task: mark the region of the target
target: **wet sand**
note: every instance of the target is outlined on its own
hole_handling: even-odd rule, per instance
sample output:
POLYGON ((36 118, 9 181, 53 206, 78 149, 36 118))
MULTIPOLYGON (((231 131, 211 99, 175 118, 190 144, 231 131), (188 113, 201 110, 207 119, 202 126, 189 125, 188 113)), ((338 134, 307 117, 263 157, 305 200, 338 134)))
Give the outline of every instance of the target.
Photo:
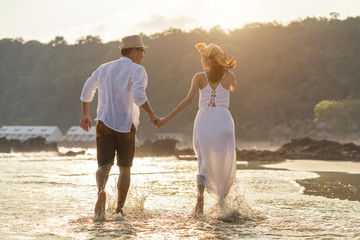
POLYGON ((284 162, 273 164, 262 165, 267 168, 283 169, 294 170, 304 171, 319 172, 344 172, 354 174, 360 174, 360 162, 342 161, 333 161, 313 160, 287 160, 284 162))
POLYGON ((304 194, 309 195, 321 196, 329 198, 334 198, 344 200, 356 201, 360 201, 360 174, 351 174, 339 172, 316 172, 319 176, 318 178, 299 180, 295 181, 299 184, 304 188, 304 194))
POLYGON ((328 198, 335 198, 343 200, 360 201, 360 162, 340 161, 331 161, 309 160, 288 160, 282 163, 262 165, 265 168, 286 169, 294 171, 308 171, 317 173, 320 177, 311 179, 297 180, 296 182, 304 188, 304 194, 310 195, 321 196, 328 198))

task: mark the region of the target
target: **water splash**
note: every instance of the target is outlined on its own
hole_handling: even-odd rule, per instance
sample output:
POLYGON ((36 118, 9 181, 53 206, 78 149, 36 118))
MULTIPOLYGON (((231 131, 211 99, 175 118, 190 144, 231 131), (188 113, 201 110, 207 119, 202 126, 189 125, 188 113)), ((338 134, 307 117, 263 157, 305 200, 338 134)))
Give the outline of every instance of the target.
MULTIPOLYGON (((146 198, 145 194, 136 184, 132 183, 129 189, 124 207, 123 211, 125 215, 129 213, 135 213, 133 214, 143 213, 144 211, 144 206, 146 198)), ((117 178, 114 179, 115 183, 110 189, 110 192, 107 193, 107 207, 108 205, 106 212, 109 214, 113 214, 115 211, 117 207, 118 192, 117 189, 117 178)), ((116 215, 120 215, 122 214, 118 214, 116 215)))
POLYGON ((217 203, 207 210, 205 216, 209 217, 210 219, 233 223, 244 223, 250 221, 255 221, 254 213, 249 205, 246 200, 245 193, 246 189, 246 185, 236 182, 232 187, 225 201, 226 202, 217 203))

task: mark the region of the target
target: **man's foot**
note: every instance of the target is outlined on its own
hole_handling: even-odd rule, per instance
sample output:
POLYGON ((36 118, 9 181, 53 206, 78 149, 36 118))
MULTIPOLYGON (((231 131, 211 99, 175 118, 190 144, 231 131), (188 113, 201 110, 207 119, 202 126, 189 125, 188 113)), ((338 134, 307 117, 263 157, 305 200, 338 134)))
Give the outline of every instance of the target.
POLYGON ((123 209, 119 207, 117 207, 116 212, 116 214, 120 213, 123 217, 124 216, 123 209))
POLYGON ((194 212, 197 215, 201 215, 203 214, 204 202, 204 197, 202 196, 198 196, 197 201, 194 212))
POLYGON ((94 209, 95 214, 95 218, 101 218, 105 216, 105 212, 106 196, 106 192, 103 190, 99 192, 97 201, 95 205, 95 211, 94 209))

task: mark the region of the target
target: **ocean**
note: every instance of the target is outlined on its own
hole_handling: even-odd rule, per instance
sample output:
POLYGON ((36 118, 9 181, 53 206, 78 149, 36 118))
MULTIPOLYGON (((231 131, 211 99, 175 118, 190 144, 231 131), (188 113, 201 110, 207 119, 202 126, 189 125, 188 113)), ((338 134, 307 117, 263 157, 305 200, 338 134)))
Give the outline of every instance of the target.
MULTIPOLYGON (((336 179, 338 175, 327 172, 323 182, 321 173, 313 171, 293 170, 260 167, 254 168, 249 167, 246 162, 239 162, 236 180, 228 197, 226 207, 220 210, 215 200, 205 193, 205 216, 194 216, 192 212, 196 201, 196 183, 197 161, 181 161, 173 157, 157 158, 159 157, 135 158, 132 169, 131 184, 127 201, 124 208, 125 216, 115 214, 116 184, 119 170, 114 165, 106 188, 107 196, 106 220, 100 222, 92 217, 97 193, 95 178, 95 172, 97 168, 95 149, 88 149, 85 154, 72 157, 62 157, 50 152, 0 154, 0 239, 360 239, 360 199, 313 193, 319 193, 321 188, 332 188, 326 182, 336 179)), ((342 185, 343 191, 359 193, 360 189, 350 183, 342 185)), ((353 182, 359 182, 360 174, 346 174, 353 182)))

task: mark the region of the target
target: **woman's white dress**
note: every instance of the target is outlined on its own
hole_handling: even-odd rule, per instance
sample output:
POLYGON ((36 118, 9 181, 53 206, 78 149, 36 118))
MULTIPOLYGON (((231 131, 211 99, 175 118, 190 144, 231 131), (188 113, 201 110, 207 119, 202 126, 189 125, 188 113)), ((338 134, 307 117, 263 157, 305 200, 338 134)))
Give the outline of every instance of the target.
POLYGON ((234 129, 234 123, 230 112, 228 109, 229 103, 230 91, 222 87, 222 80, 214 91, 209 84, 206 72, 204 72, 207 80, 207 86, 200 90, 199 109, 194 123, 193 140, 194 149, 198 159, 199 171, 197 178, 197 183, 205 185, 208 193, 220 202, 223 202, 231 187, 235 179, 236 169, 236 153, 234 129))

